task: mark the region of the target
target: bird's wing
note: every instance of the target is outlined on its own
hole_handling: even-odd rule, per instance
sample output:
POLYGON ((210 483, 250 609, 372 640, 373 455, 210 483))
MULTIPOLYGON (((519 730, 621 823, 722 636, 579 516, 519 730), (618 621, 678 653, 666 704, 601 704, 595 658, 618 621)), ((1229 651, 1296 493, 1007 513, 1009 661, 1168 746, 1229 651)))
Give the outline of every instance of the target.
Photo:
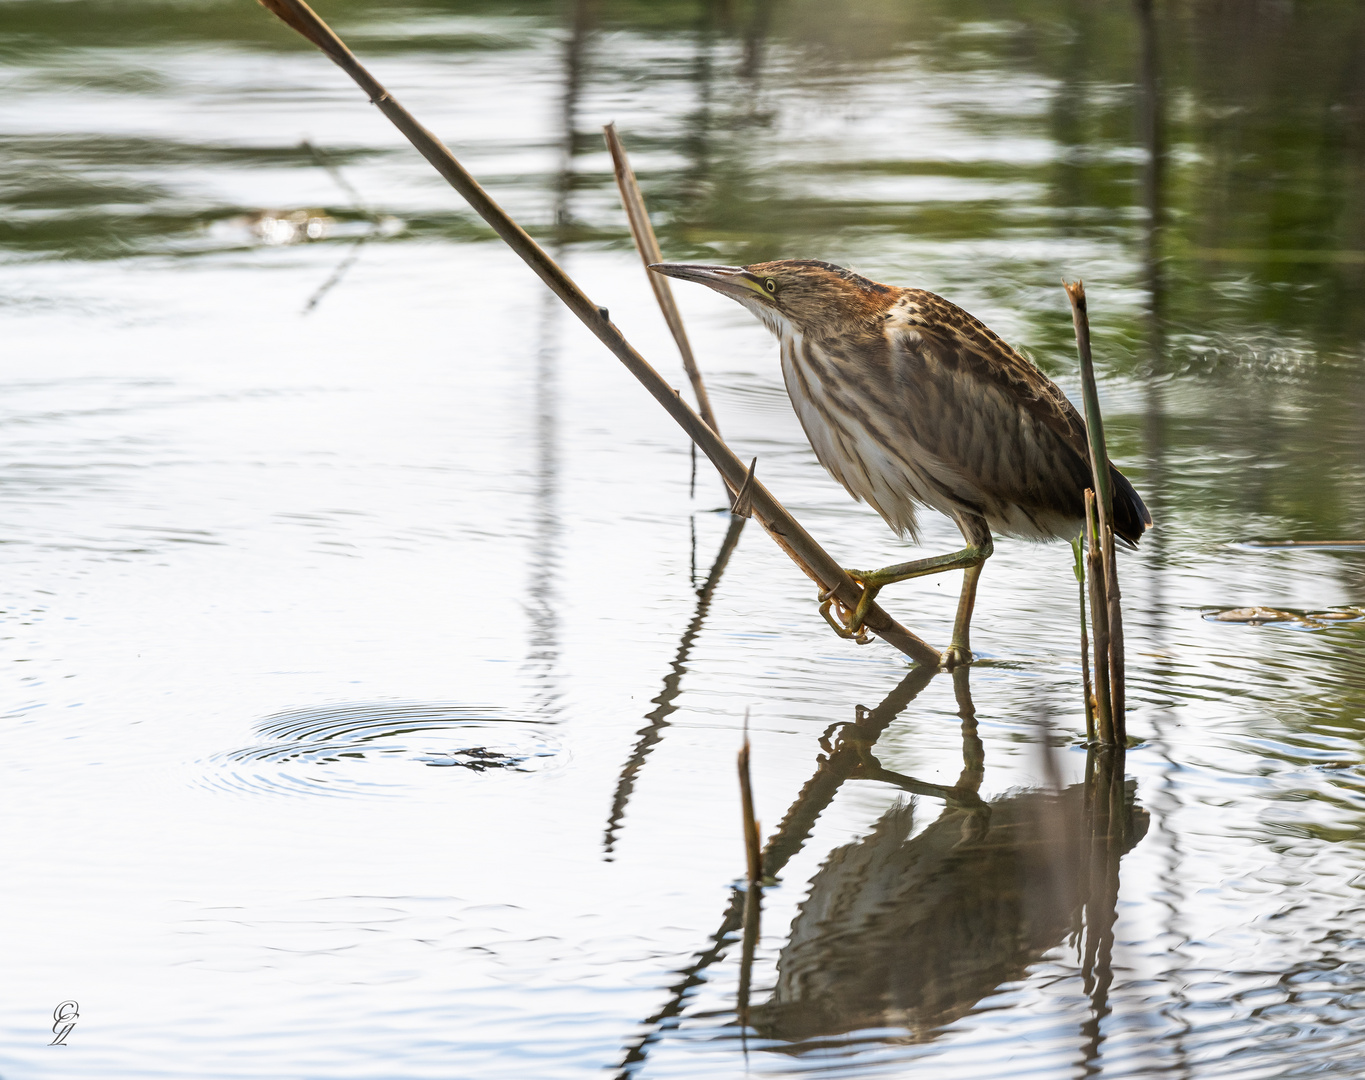
POLYGON ((980 497, 1075 516, 1080 493, 1089 482, 1084 421, 1056 384, 970 314, 932 293, 908 290, 886 320, 886 334, 891 353, 890 374, 895 381, 894 396, 904 406, 904 422, 916 443, 960 476, 962 498, 980 497))

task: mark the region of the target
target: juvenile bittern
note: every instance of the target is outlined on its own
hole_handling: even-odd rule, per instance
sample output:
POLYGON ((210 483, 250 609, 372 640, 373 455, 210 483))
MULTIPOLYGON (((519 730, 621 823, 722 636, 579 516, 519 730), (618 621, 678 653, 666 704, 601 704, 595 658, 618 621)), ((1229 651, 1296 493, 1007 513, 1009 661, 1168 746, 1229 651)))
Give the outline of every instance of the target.
MULTIPOLYGON (((655 272, 704 284, 746 306, 779 338, 783 376, 788 394, 819 461, 857 500, 866 500, 899 536, 916 539, 916 508, 924 504, 954 519, 967 544, 960 551, 869 571, 847 570, 864 589, 855 611, 831 617, 831 596, 823 595, 822 613, 840 635, 866 641, 862 623, 878 591, 887 584, 952 569, 965 570, 953 635, 943 662, 950 667, 970 660, 970 621, 981 568, 993 551, 992 533, 1037 540, 1075 537, 1084 526, 1084 491, 1092 485, 1084 420, 1051 380, 969 313, 931 292, 879 284, 841 267, 815 260, 784 260, 739 267, 669 263, 653 264, 655 272)), ((1115 534, 1134 545, 1152 522, 1148 510, 1128 480, 1110 465, 1115 534)))

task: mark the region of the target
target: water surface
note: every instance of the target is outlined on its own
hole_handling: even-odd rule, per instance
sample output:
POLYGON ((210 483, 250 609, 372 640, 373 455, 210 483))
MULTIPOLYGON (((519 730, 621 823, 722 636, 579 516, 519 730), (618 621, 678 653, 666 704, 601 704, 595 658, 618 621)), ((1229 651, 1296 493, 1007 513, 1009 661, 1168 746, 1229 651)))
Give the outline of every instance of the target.
MULTIPOLYGON (((0 1070, 8 1077, 966 1076, 1358 1076, 1364 1067, 1365 620, 1297 617, 1365 609, 1365 554, 1247 543, 1365 536, 1365 17, 1356 5, 1163 3, 1145 25, 1136 9, 1052 3, 414 3, 319 7, 374 71, 556 256, 672 381, 685 381, 627 235, 599 128, 614 120, 631 150, 669 258, 820 257, 947 295, 989 323, 1074 393, 1076 371, 1061 277, 1086 279, 1112 451, 1150 505, 1158 526, 1124 563, 1133 746, 1107 813, 1112 863, 1091 875, 1074 583, 1066 549, 1002 541, 983 578, 969 679, 916 675, 890 649, 835 640, 816 615, 813 589, 755 525, 730 534, 719 485, 649 399, 471 214, 339 72, 249 2, 20 2, 0 14, 7 92, 0 103, 1 545, 5 660, 0 1070), (733 762, 747 710, 771 867, 746 1025, 739 1023, 736 889, 744 864, 733 762), (50 1047, 53 1008, 70 998, 81 1010, 65 1048, 50 1047), (1255 607, 1294 619, 1214 618, 1255 607)), ((907 550, 820 470, 789 409, 768 334, 735 304, 677 289, 726 436, 800 519, 846 564, 901 561, 907 550)), ((953 576, 892 587, 886 606, 932 641, 946 640, 958 588, 953 576)), ((927 551, 959 546, 951 523, 928 519, 927 551)))

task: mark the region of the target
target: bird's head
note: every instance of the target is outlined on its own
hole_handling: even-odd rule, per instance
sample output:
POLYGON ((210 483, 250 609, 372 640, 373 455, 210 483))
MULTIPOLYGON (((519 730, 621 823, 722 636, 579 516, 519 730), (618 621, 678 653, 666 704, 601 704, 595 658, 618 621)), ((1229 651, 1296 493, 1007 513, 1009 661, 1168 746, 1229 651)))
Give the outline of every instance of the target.
POLYGON ((846 269, 817 260, 782 260, 737 267, 704 264, 660 263, 649 266, 655 272, 683 280, 700 282, 744 305, 781 337, 786 325, 808 336, 823 337, 849 333, 880 317, 899 291, 872 281, 846 269))

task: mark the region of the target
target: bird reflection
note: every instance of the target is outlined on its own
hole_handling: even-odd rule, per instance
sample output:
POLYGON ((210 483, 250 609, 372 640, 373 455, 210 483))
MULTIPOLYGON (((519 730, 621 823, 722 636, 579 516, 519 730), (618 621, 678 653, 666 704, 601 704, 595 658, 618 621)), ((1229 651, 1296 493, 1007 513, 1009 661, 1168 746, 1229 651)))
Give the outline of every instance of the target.
MULTIPOLYGON (((749 1011, 752 1026, 762 1034, 794 1043, 864 1029, 902 1028, 904 1041, 926 1041, 1001 985, 1023 977, 1028 967, 1067 938, 1087 898, 1086 838, 1089 809, 1085 785, 1078 784, 1058 792, 1030 791, 976 806, 950 803, 934 822, 912 838, 914 807, 904 803, 889 810, 864 839, 834 850, 814 880, 778 962, 778 981, 770 1001, 749 1011)), ((1128 848, 1145 832, 1146 814, 1138 809, 1139 828, 1128 830, 1128 848)))
MULTIPOLYGON (((1108 966, 1117 882, 1117 859, 1144 835, 1148 821, 1111 757, 1091 765, 1087 782, 1068 787, 1016 792, 986 803, 977 794, 985 771, 966 670, 954 679, 963 725, 963 771, 953 787, 931 784, 883 768, 854 724, 839 739, 852 745, 861 762, 850 778, 888 782, 910 792, 944 799, 943 813, 916 834, 914 804, 902 803, 887 811, 863 839, 833 850, 814 879, 778 961, 778 979, 770 1000, 747 1011, 750 1025, 762 1035, 795 1044, 864 1029, 901 1029, 894 1041, 926 1041, 1003 984, 1022 978, 1029 967, 1083 926, 1087 971, 1108 966)), ((1086 980, 1095 990, 1107 992, 1108 977, 1086 980)))
MULTIPOLYGON (((767 1049, 792 1053, 829 1045, 829 1038, 861 1030, 882 1042, 924 1042, 1063 943, 1073 942, 1089 1006, 1082 1024, 1088 1060, 1099 1057, 1102 1019, 1108 1015, 1120 858, 1146 834, 1149 815, 1134 802, 1134 786, 1123 779, 1123 750, 1090 750, 1083 784, 1011 793, 987 802, 978 795, 986 765, 965 666, 952 673, 962 727, 963 769, 954 785, 933 784, 887 769, 874 754, 876 741, 938 673, 918 666, 873 709, 858 708, 855 721, 828 731, 815 769, 761 854, 764 878, 775 879, 808 841, 816 821, 848 780, 889 783, 911 793, 944 800, 938 819, 915 833, 916 804, 901 804, 886 812, 863 839, 833 850, 814 879, 779 956, 777 981, 768 1000, 753 1006, 742 996, 735 1011, 743 1029, 776 1040, 767 1049)), ((678 972, 666 1003, 645 1021, 642 1035, 627 1048, 616 1075, 623 1080, 642 1066, 653 1046, 680 1021, 689 995, 726 951, 742 925, 743 894, 737 891, 709 944, 678 972)), ((1056 763, 1048 756, 1043 773, 1055 779, 1056 763)))

